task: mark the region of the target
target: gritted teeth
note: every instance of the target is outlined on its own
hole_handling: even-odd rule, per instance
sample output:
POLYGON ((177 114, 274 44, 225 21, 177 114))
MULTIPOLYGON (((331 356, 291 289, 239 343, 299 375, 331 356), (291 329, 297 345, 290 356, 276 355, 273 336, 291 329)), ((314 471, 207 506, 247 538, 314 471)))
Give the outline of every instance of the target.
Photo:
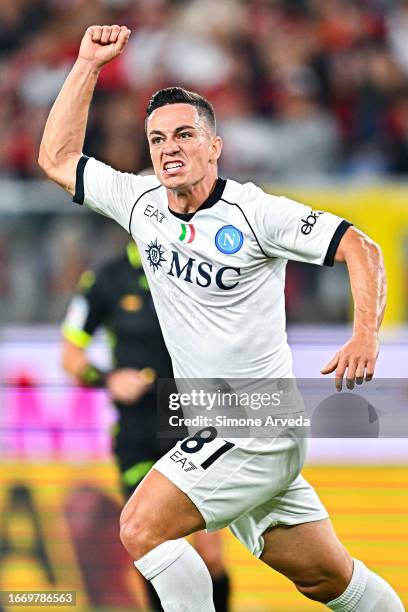
POLYGON ((176 161, 178 162, 166 162, 164 165, 165 170, 180 168, 183 166, 182 162, 176 161))

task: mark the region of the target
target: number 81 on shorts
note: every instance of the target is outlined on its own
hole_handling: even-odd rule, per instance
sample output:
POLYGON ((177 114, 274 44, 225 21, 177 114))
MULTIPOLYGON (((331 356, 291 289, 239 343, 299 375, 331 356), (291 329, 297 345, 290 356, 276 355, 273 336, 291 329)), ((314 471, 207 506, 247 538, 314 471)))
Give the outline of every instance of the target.
POLYGON ((234 447, 233 443, 229 441, 217 438, 217 430, 213 427, 208 427, 200 430, 193 436, 184 440, 180 445, 180 451, 189 455, 199 467, 205 470, 209 468, 214 462, 229 450, 234 447))

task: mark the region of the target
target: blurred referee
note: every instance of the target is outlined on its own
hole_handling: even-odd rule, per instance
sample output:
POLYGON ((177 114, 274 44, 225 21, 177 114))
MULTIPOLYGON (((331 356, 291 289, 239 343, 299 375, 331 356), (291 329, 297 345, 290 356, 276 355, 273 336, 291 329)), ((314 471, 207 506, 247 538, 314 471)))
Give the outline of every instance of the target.
MULTIPOLYGON (((174 440, 158 439, 157 434, 157 379, 171 379, 173 375, 170 358, 166 349, 151 297, 147 280, 143 272, 140 257, 135 243, 128 243, 126 254, 106 264, 97 274, 87 270, 81 277, 77 293, 72 299, 62 326, 63 343, 63 367, 78 383, 90 387, 106 387, 118 412, 118 421, 114 428, 112 449, 121 475, 121 489, 127 500, 155 462, 174 445, 174 440), (113 368, 110 372, 103 371, 89 361, 86 350, 96 330, 101 326, 105 327, 110 340, 113 368)), ((207 565, 212 577, 216 612, 228 611, 229 580, 222 561, 220 533, 206 534, 202 532, 195 534, 194 543, 207 565)), ((147 581, 151 606, 156 610, 162 610, 155 591, 147 581)))

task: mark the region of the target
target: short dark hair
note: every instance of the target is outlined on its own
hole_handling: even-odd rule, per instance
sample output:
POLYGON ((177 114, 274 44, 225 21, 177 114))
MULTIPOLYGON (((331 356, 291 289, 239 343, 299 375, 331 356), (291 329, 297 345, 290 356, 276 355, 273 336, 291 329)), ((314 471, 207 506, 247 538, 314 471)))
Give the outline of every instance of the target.
POLYGON ((146 110, 147 114, 146 121, 155 109, 167 105, 180 103, 189 104, 197 108, 199 114, 205 117, 205 118, 214 132, 216 128, 216 121, 213 107, 209 101, 197 93, 189 91, 181 87, 169 87, 158 91, 151 97, 146 110))

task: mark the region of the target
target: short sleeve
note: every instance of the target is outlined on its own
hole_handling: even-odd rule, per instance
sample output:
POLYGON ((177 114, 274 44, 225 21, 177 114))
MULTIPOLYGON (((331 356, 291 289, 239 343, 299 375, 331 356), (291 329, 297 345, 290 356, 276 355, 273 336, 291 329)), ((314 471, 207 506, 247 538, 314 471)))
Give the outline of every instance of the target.
POLYGON ((84 204, 95 211, 115 220, 129 232, 130 223, 133 209, 142 196, 150 191, 159 188, 160 184, 155 176, 141 176, 128 173, 122 173, 95 159, 82 156, 77 164, 75 192, 73 201, 79 204, 84 204))
POLYGON ((345 232, 352 224, 338 216, 325 211, 316 211, 306 206, 285 197, 268 195, 263 193, 263 197, 257 198, 256 204, 254 208, 254 229, 261 247, 267 256, 282 258, 321 265, 332 266, 338 245, 345 232))
POLYGON ((68 307, 67 312, 62 325, 62 334, 64 338, 79 348, 86 348, 91 340, 92 336, 98 327, 104 323, 107 313, 107 305, 103 289, 102 283, 100 278, 96 278, 92 272, 88 271, 81 276, 78 293, 73 297, 68 307))

